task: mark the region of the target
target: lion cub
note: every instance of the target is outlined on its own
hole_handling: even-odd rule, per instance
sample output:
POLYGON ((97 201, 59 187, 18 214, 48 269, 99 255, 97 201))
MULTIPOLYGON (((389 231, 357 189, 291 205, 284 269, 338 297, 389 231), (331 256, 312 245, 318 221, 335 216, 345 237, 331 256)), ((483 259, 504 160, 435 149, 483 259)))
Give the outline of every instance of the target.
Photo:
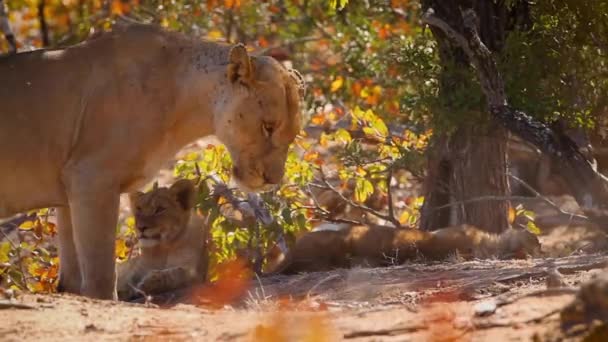
POLYGON ((186 180, 179 180, 168 188, 163 187, 154 189, 146 193, 138 192, 130 194, 131 210, 135 217, 135 223, 139 239, 138 244, 141 250, 141 255, 118 265, 118 276, 117 287, 119 299, 124 300, 134 299, 141 294, 156 294, 181 288, 205 281, 207 271, 208 257, 206 247, 207 229, 202 220, 193 211, 195 200, 195 187, 192 181, 186 180))
POLYGON ((295 245, 284 257, 282 261, 273 263, 278 266, 272 268, 271 274, 281 273, 288 274, 303 272, 325 271, 335 268, 344 268, 360 265, 376 267, 398 264, 420 257, 427 260, 443 260, 456 253, 465 258, 514 257, 522 258, 528 255, 536 255, 540 250, 540 243, 535 235, 524 229, 510 229, 499 235, 488 233, 470 225, 454 226, 430 232, 409 228, 398 229, 379 225, 328 225, 320 229, 305 234, 297 240, 295 245))

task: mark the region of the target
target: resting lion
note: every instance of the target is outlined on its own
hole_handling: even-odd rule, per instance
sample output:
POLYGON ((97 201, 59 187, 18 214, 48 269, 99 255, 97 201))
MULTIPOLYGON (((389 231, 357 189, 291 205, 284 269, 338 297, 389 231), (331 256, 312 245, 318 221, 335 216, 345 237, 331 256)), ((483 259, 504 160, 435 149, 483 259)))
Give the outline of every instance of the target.
POLYGON ((146 193, 138 192, 130 194, 131 210, 135 218, 135 224, 138 235, 138 243, 141 251, 140 255, 118 265, 117 289, 119 300, 129 300, 141 294, 157 294, 204 282, 206 279, 208 262, 207 245, 207 228, 202 219, 193 212, 196 195, 194 184, 188 180, 179 180, 168 188, 156 188, 146 193))
POLYGON ((540 251, 540 244, 536 236, 524 229, 510 229, 499 235, 491 234, 469 225, 454 226, 431 232, 408 228, 397 229, 378 225, 340 225, 307 233, 298 239, 295 245, 271 270, 269 274, 283 273, 288 274, 303 272, 325 271, 335 268, 346 268, 354 266, 388 266, 419 258, 430 260, 443 260, 456 253, 465 258, 512 257, 524 257, 528 254, 535 255, 540 251))
POLYGON ((283 176, 288 147, 300 129, 299 105, 303 82, 295 71, 288 70, 270 57, 250 57, 242 44, 233 46, 207 42, 145 25, 125 25, 66 49, 32 51, 0 58, 0 73, 3 85, 0 89, 0 218, 35 208, 58 207, 60 273, 58 289, 97 298, 116 298, 115 235, 120 194, 135 191, 148 182, 181 147, 201 137, 214 134, 226 145, 234 163, 233 176, 244 189, 259 190, 279 182, 283 176))

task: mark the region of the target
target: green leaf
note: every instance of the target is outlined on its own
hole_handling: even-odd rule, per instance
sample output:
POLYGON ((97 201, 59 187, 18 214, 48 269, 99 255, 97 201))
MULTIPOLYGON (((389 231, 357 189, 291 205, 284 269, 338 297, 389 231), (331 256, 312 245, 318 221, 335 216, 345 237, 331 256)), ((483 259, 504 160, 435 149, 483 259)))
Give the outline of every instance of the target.
POLYGON ((12 247, 8 241, 6 241, 0 244, 0 263, 8 263, 10 260, 9 254, 12 249, 12 247))
POLYGON ((536 235, 540 235, 541 233, 541 231, 539 227, 532 221, 528 221, 527 224, 527 229, 532 233, 536 235))

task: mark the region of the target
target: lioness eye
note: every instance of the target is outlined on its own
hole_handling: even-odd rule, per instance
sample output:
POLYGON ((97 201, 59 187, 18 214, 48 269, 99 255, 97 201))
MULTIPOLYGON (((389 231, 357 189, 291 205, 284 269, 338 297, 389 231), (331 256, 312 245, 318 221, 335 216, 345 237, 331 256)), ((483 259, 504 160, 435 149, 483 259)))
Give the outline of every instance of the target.
POLYGON ((154 214, 159 214, 163 213, 166 209, 167 208, 161 207, 160 206, 156 208, 154 214))
POLYGON ((263 135, 268 138, 268 137, 272 136, 273 131, 274 129, 274 125, 271 123, 264 122, 262 125, 262 127, 263 135))

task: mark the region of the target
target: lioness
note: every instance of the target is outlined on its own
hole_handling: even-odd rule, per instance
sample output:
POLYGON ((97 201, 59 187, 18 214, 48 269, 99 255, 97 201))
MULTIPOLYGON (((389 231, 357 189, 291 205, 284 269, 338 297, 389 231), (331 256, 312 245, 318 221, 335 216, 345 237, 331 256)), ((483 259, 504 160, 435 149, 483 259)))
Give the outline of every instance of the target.
POLYGON ((118 277, 117 284, 118 298, 122 300, 129 300, 138 295, 138 291, 147 294, 155 294, 177 289, 205 281, 208 263, 208 256, 206 247, 207 233, 207 228, 202 219, 193 212, 196 194, 194 185, 191 181, 183 179, 176 182, 169 188, 161 187, 146 193, 136 192, 129 195, 132 213, 135 217, 135 224, 138 234, 138 244, 141 250, 141 255, 118 265, 118 277))
POLYGON ((203 41, 145 25, 124 25, 77 45, 63 49, 33 51, 0 58, 0 75, 3 85, 0 89, 0 218, 31 209, 55 206, 58 217, 60 270, 58 290, 99 298, 116 298, 116 277, 114 255, 114 243, 120 193, 135 191, 148 182, 165 162, 187 143, 204 136, 215 135, 227 146, 234 162, 233 176, 238 183, 248 190, 258 190, 279 182, 283 174, 288 147, 300 129, 299 102, 302 90, 302 81, 295 71, 288 70, 270 57, 250 57, 243 45, 223 45, 203 41))
POLYGON ((301 272, 325 271, 334 268, 343 268, 361 265, 376 267, 397 264, 420 257, 427 260, 442 260, 456 253, 466 258, 476 257, 480 258, 497 257, 524 257, 528 254, 535 255, 540 251, 540 243, 535 235, 523 229, 510 229, 499 235, 491 234, 469 225, 454 226, 431 232, 408 228, 399 229, 376 225, 340 225, 307 233, 298 239, 295 245, 268 274, 278 273, 291 274, 301 272))

